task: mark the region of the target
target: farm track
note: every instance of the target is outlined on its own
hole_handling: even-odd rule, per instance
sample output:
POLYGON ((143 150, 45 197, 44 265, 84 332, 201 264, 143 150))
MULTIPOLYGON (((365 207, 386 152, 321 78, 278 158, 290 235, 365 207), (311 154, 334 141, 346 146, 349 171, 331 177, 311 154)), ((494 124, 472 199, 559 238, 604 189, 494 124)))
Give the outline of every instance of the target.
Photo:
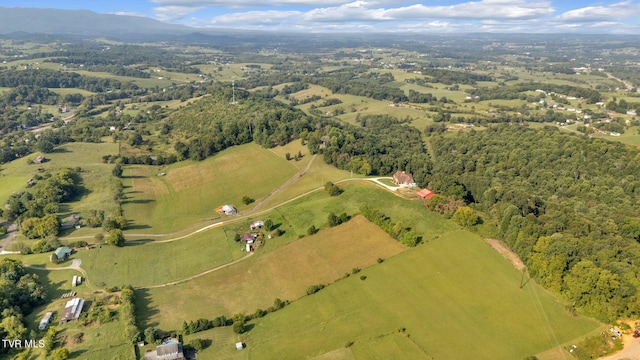
MULTIPOLYGON (((323 190, 324 186, 321 186, 294 197, 279 204, 263 210, 255 211, 258 204, 241 216, 225 221, 218 222, 201 227, 184 235, 177 236, 169 239, 150 242, 149 244, 156 244, 172 242, 184 239, 199 233, 206 231, 225 225, 243 220, 249 217, 264 214, 318 191, 323 190)), ((253 254, 249 254, 241 258, 194 275, 181 279, 161 284, 142 287, 138 287, 138 289, 150 289, 164 287, 178 284, 186 282, 222 269, 248 259, 253 254)), ((376 178, 349 178, 338 181, 335 183, 343 183, 349 181, 369 181, 399 196, 396 192, 398 187, 387 185, 379 181, 382 179, 392 179, 389 177, 378 177, 376 178)), ((91 287, 86 271, 80 267, 81 260, 75 259, 70 266, 62 268, 48 268, 32 266, 28 265, 29 268, 40 270, 76 270, 82 273, 86 280, 87 286, 91 287)), ((268 198, 281 191, 295 182, 303 174, 307 171, 311 163, 306 168, 306 169, 289 180, 269 195, 268 198)), ((127 236, 144 237, 148 237, 152 236, 157 237, 170 236, 173 234, 177 234, 185 230, 168 234, 127 234, 127 236)), ((83 237, 70 237, 65 239, 92 238, 90 235, 83 237)), ((131 240, 126 243, 144 242, 146 240, 131 240)))

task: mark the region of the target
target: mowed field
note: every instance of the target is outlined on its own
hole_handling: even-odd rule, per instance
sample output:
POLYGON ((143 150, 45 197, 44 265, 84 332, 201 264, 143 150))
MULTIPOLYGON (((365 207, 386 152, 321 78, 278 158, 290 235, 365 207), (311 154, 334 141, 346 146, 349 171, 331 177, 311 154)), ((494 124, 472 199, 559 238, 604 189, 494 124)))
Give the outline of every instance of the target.
POLYGON ((150 243, 143 245, 143 242, 130 242, 124 247, 102 246, 89 250, 79 250, 73 257, 82 259, 82 266, 87 272, 92 284, 102 288, 129 284, 135 287, 161 284, 186 278, 239 258, 245 254, 240 251, 240 245, 235 244, 232 233, 228 240, 223 229, 216 229, 202 233, 177 241, 162 243, 150 243), (166 261, 165 256, 170 256, 172 260, 166 261))
POLYGON ((254 255, 243 261, 185 283, 167 287, 137 290, 140 319, 145 319, 146 326, 157 326, 165 330, 180 329, 182 322, 202 318, 212 318, 219 315, 229 316, 239 312, 252 313, 258 308, 265 309, 272 305, 275 298, 292 300, 303 296, 307 288, 312 285, 330 283, 351 272, 353 268, 365 268, 376 263, 377 258, 389 258, 407 249, 404 245, 392 239, 380 229, 362 217, 355 217, 345 224, 322 231, 312 236, 308 236, 261 255, 254 255))
POLYGON ((123 202, 124 216, 132 222, 129 232, 141 233, 163 233, 181 230, 207 220, 215 219, 221 216, 214 209, 225 204, 234 205, 241 212, 249 207, 241 202, 244 195, 259 201, 297 172, 296 167, 277 155, 252 143, 228 149, 215 156, 201 162, 187 161, 164 167, 134 165, 125 167, 124 180, 126 198, 123 202), (163 172, 166 176, 157 176, 163 172))
POLYGON ((86 192, 79 200, 64 205, 65 209, 85 215, 89 210, 111 208, 116 207, 113 198, 112 181, 111 171, 114 165, 101 163, 101 156, 109 154, 117 154, 118 150, 117 144, 109 143, 68 143, 56 148, 53 153, 44 154, 48 161, 37 165, 28 163, 40 154, 35 153, 0 166, 0 203, 4 204, 12 193, 26 188, 26 181, 38 174, 37 169, 42 168, 53 173, 63 168, 73 168, 80 167, 80 172, 86 192))
POLYGON ((313 295, 300 299, 284 309, 256 321, 253 328, 241 338, 247 345, 248 358, 257 359, 297 359, 318 356, 336 351, 343 353, 347 343, 353 342, 350 355, 357 359, 391 358, 402 359, 521 359, 544 351, 587 334, 602 325, 590 319, 570 316, 558 299, 531 281, 520 289, 521 273, 477 236, 466 231, 454 231, 362 271, 358 275, 341 280, 313 295))

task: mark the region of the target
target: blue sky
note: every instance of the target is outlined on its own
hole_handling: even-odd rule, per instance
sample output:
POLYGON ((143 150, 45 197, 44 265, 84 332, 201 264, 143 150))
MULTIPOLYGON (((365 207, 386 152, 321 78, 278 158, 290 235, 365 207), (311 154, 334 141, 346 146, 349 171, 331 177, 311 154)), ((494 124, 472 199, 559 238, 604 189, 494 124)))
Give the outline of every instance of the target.
POLYGON ((107 1, 66 0, 0 0, 0 6, 11 7, 29 7, 91 10, 100 13, 143 16, 167 22, 199 27, 311 32, 427 32, 447 33, 456 32, 535 33, 585 33, 640 34, 640 0, 606 1, 578 0, 433 0, 429 1, 385 0, 114 0, 107 1))

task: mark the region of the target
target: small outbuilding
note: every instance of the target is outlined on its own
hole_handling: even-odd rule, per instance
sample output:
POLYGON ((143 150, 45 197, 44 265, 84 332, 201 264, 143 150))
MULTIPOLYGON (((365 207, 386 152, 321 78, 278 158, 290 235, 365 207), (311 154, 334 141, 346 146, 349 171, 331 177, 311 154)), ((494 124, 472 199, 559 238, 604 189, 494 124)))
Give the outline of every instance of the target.
POLYGON ((47 312, 39 324, 39 328, 40 330, 44 330, 49 323, 51 318, 53 314, 53 312, 47 312))
POLYGON ((238 342, 235 344, 236 350, 243 350, 244 348, 244 343, 240 342, 238 342))
POLYGON ((56 261, 59 262, 67 260, 69 256, 72 252, 72 249, 68 247, 64 246, 57 248, 52 256, 52 261, 56 261))
POLYGON ((426 189, 421 189, 417 194, 420 198, 425 199, 429 199, 435 195, 436 195, 433 191, 426 189))
POLYGON ((264 221, 259 221, 261 220, 257 221, 256 221, 251 224, 250 225, 250 229, 253 230, 255 230, 264 227, 264 221))

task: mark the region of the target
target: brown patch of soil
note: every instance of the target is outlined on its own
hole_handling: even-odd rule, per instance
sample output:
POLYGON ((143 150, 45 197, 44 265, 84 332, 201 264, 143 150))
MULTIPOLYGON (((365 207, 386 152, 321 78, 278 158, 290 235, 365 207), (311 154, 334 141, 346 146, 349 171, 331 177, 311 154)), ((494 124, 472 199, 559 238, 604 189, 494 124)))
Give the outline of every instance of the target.
POLYGON ((517 254, 516 254, 500 241, 496 239, 487 238, 483 239, 494 248, 498 252, 505 258, 510 261, 517 270, 521 270, 525 269, 525 265, 519 258, 517 254))

